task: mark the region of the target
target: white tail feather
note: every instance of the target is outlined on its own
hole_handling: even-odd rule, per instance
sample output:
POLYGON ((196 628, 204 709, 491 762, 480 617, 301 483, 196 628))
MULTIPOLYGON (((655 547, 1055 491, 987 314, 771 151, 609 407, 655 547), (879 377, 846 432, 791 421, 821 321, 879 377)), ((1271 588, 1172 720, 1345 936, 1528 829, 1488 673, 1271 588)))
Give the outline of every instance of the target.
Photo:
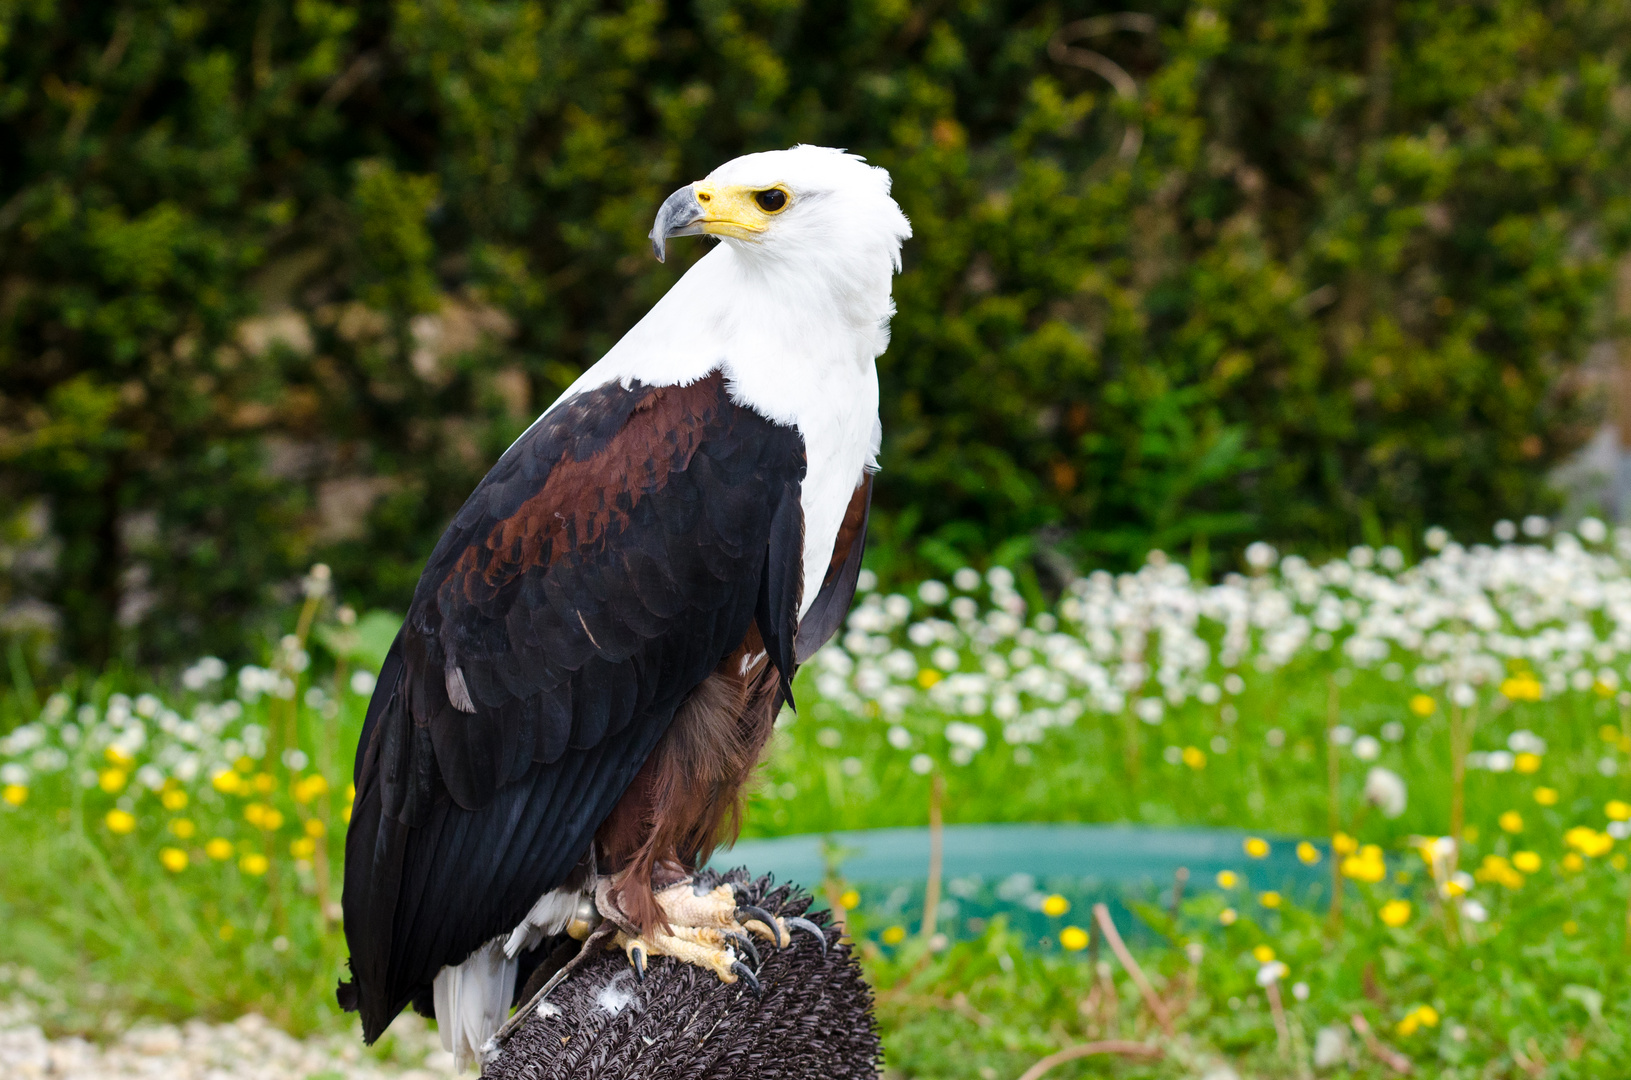
POLYGON ((503 936, 485 943, 458 966, 444 966, 434 980, 434 1006, 443 1048, 454 1055, 456 1069, 461 1073, 473 1064, 480 1065, 482 1047, 507 1018, 517 973, 517 961, 505 955, 503 936))
POLYGON ((504 945, 504 954, 513 959, 522 951, 532 949, 545 937, 561 933, 571 919, 583 895, 576 890, 558 889, 543 894, 520 924, 510 934, 504 945))
POLYGON ((481 1064, 483 1047, 508 1018, 518 970, 517 955, 536 946, 543 938, 562 932, 577 908, 582 893, 572 889, 556 889, 542 895, 523 920, 510 934, 491 939, 457 966, 444 966, 434 980, 434 1008, 444 1050, 454 1054, 457 1071, 463 1072, 470 1064, 481 1064))

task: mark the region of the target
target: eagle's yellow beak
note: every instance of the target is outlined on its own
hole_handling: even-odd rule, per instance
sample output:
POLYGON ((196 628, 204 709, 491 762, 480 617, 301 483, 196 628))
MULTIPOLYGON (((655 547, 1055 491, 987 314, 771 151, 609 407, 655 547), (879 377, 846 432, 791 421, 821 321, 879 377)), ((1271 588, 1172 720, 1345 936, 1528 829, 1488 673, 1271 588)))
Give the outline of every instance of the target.
POLYGON ((705 234, 730 237, 742 240, 753 240, 770 228, 770 219, 784 211, 791 202, 791 196, 785 187, 758 188, 741 185, 719 185, 700 180, 675 192, 664 201, 650 235, 654 252, 659 261, 665 260, 667 238, 676 236, 705 234))

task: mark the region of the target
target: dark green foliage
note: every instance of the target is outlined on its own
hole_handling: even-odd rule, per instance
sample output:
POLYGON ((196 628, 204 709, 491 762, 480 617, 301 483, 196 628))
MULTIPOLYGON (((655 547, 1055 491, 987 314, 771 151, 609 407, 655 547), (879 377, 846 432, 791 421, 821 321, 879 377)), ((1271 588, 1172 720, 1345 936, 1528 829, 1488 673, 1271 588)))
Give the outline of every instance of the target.
POLYGON ((614 4, 420 0, 342 5, 306 0, 237 5, 0 0, 0 493, 17 514, 46 499, 55 547, 54 568, 31 583, 62 612, 70 656, 139 658, 234 649, 278 585, 313 558, 328 558, 351 598, 400 610, 440 526, 505 443, 640 315, 703 248, 681 244, 667 267, 650 261, 644 234, 663 195, 737 153, 807 141, 847 146, 890 168, 913 226, 893 347, 881 364, 886 428, 874 560, 885 573, 1021 555, 1039 545, 1080 563, 1125 563, 1156 546, 1188 552, 1200 567, 1258 534, 1310 550, 1440 523, 1465 529, 1546 505, 1545 470, 1580 442, 1587 422, 1577 372, 1627 226, 1626 2, 1162 2, 1087 37, 1054 38, 1071 21, 1112 11, 1087 4, 907 1, 614 4))

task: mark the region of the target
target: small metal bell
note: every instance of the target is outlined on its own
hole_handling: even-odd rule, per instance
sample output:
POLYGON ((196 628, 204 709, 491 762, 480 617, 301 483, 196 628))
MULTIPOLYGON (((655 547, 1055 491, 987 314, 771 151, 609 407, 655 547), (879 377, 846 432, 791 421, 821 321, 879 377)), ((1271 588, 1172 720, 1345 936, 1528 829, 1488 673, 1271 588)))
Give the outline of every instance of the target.
POLYGON ((602 920, 591 895, 586 894, 581 897, 578 905, 566 927, 567 934, 574 939, 581 941, 587 939, 594 929, 602 920))

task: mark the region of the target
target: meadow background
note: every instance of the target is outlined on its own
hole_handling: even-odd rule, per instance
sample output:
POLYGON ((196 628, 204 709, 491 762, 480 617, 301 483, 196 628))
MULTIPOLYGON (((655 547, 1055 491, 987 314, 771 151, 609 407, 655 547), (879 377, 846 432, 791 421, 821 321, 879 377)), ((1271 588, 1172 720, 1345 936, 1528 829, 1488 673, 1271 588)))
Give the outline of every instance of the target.
POLYGON ((1242 866, 1170 910, 1145 905, 1147 961, 1182 1030, 1167 1037, 1080 910, 1044 940, 951 918, 945 949, 886 898, 857 896, 851 922, 878 985, 893 1069, 905 1076, 1007 1076, 1083 1037, 1160 1037, 1166 1060, 1062 1063, 1056 1073, 1301 1075, 1319 1066, 1394 1074, 1345 1019, 1356 1012, 1425 1071, 1454 1076, 1625 1076, 1626 837, 1625 564, 1615 484, 1562 485, 1560 467, 1594 444, 1614 471, 1629 431, 1624 318, 1631 314, 1631 5, 1617 2, 1156 2, 1131 11, 1074 3, 299 1, 237 5, 0 0, 0 741, 0 979, 55 1033, 108 1034, 134 1019, 262 1013, 297 1033, 344 1028, 328 1002, 343 950, 331 912, 351 752, 368 682, 439 529, 500 450, 702 253, 698 242, 655 265, 644 236, 663 196, 735 154, 805 141, 845 146, 888 168, 912 224, 892 348, 881 361, 885 438, 868 559, 872 588, 844 638, 801 677, 802 715, 782 731, 748 819, 756 835, 927 822, 935 783, 948 821, 1123 821, 1232 827, 1273 845, 1298 842, 1345 886, 1340 926, 1326 896, 1281 897, 1242 866), (1373 628, 1378 603, 1417 635, 1373 628))

